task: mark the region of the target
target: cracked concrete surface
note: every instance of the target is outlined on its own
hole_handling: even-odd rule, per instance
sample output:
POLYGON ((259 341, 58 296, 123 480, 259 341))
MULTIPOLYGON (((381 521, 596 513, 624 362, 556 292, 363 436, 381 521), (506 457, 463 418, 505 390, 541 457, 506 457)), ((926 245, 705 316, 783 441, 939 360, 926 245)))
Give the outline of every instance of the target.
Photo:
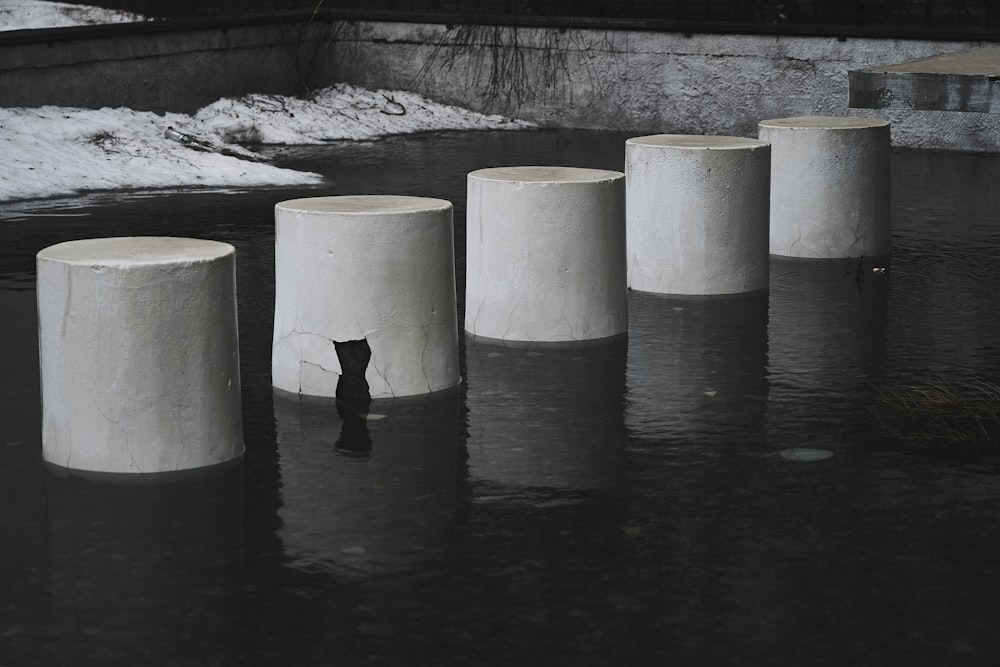
POLYGON ((243 451, 235 293, 235 262, 233 246, 210 241, 140 237, 75 241, 48 247, 38 254, 38 300, 40 360, 43 398, 42 451, 44 461, 79 470, 114 473, 156 473, 210 466, 238 457, 243 451))
POLYGON ((738 137, 679 135, 670 134, 631 138, 626 142, 627 222, 630 263, 628 281, 632 289, 663 294, 692 295, 734 294, 766 288, 768 277, 768 199, 770 175, 770 147, 766 142, 738 137))
POLYGON ((445 389, 459 383, 457 305, 455 289, 452 204, 440 199, 380 195, 309 198, 282 202, 276 206, 276 298, 272 353, 272 384, 279 389, 305 395, 335 397, 344 370, 335 350, 339 342, 366 340, 372 356, 363 374, 372 398, 407 396, 445 389))
POLYGON ((615 336, 627 331, 627 295, 624 211, 624 173, 566 167, 529 167, 484 168, 468 175, 466 306, 465 330, 479 337, 517 341, 566 342, 615 336))
POLYGON ((810 116, 761 121, 759 128, 760 138, 772 142, 772 160, 770 234, 770 253, 774 255, 807 258, 835 258, 884 255, 890 252, 891 221, 889 208, 890 128, 886 121, 875 119, 810 116))

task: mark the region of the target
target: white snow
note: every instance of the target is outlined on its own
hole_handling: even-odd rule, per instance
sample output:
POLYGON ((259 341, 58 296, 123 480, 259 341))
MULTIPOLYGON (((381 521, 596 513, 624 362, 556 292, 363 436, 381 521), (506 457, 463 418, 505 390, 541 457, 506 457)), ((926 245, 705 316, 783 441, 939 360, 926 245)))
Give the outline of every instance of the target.
POLYGON ((200 110, 193 116, 193 132, 212 132, 219 140, 249 143, 288 144, 312 144, 341 139, 362 140, 384 135, 439 130, 523 129, 534 125, 521 121, 514 121, 501 116, 487 116, 456 107, 438 104, 412 92, 378 90, 372 91, 345 84, 336 85, 319 91, 309 100, 268 95, 248 95, 235 100, 222 99, 200 110))
MULTIPOLYGON (((411 92, 371 90, 341 84, 319 91, 310 99, 254 94, 237 99, 221 99, 191 116, 134 111, 126 108, 96 110, 47 106, 38 108, 0 108, 0 201, 38 198, 70 194, 88 190, 187 187, 239 187, 311 184, 324 180, 317 174, 283 169, 264 163, 256 154, 239 144, 311 144, 343 139, 360 140, 395 134, 441 130, 521 129, 533 126, 529 123, 438 104, 411 92), (199 141, 185 144, 165 137, 168 126, 199 141)), ((0 31, 145 20, 144 16, 83 5, 33 0, 0 0, 0 31)))
POLYGON ((311 101, 274 95, 249 95, 236 100, 222 99, 190 116, 105 108, 98 110, 47 106, 38 108, 0 108, 0 200, 30 199, 68 194, 86 190, 156 188, 185 186, 224 187, 276 186, 320 183, 322 175, 279 168, 262 162, 256 154, 236 142, 283 144, 319 143, 340 139, 368 139, 399 133, 451 129, 468 130, 529 128, 528 123, 438 104, 411 92, 373 91, 341 84, 318 92, 311 101), (199 139, 200 145, 185 144, 164 137, 168 126, 199 139))
POLYGON ((146 20, 143 15, 97 7, 56 2, 46 2, 39 0, 0 0, 0 31, 62 27, 93 24, 101 24, 125 22, 134 22, 146 20))

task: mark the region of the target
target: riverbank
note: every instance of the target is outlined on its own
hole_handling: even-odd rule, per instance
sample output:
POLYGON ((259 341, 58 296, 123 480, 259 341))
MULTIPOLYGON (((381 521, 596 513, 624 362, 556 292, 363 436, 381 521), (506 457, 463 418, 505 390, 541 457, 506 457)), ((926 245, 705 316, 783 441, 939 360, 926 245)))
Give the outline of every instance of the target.
POLYGON ((511 114, 549 127, 754 136, 760 119, 801 115, 859 115, 892 121, 895 146, 975 152, 1000 152, 1000 114, 850 109, 848 105, 848 71, 978 47, 986 42, 783 34, 728 34, 628 28, 554 27, 515 25, 442 24, 384 20, 308 19, 279 17, 243 17, 238 22, 178 21, 40 31, 19 31, 0 36, 0 105, 34 107, 48 104, 94 108, 123 106, 138 110, 190 113, 220 97, 259 93, 301 95, 338 81, 370 88, 412 91, 443 102, 483 112, 511 114))

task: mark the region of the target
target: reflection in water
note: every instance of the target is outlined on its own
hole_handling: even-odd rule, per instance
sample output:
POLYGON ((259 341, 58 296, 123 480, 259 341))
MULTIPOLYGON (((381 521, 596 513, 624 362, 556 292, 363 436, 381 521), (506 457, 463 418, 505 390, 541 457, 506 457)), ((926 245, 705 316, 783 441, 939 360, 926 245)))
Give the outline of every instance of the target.
POLYGON ((132 664, 189 664, 196 660, 219 665, 238 648, 229 642, 240 617, 241 603, 238 584, 243 570, 243 467, 237 462, 174 478, 107 476, 101 482, 75 475, 64 477, 51 472, 46 478, 47 518, 50 566, 49 594, 52 662, 62 664, 118 665, 126 655, 132 664))
POLYGON ((47 589, 48 566, 44 485, 39 475, 41 468, 41 448, 36 296, 33 275, 0 276, 0 312, 4 321, 0 325, 0 470, 0 556, 0 665, 44 664, 48 638, 44 630, 50 596, 47 589))
POLYGON ((632 291, 630 295, 630 337, 628 349, 628 387, 626 421, 630 434, 641 439, 666 439, 671 444, 719 444, 722 440, 742 447, 761 439, 764 401, 767 390, 764 371, 767 357, 767 291, 729 297, 673 299, 658 295, 632 291))
MULTIPOLYGON (((1000 226, 1000 158, 905 152, 894 155, 893 265, 884 277, 867 273, 860 294, 852 266, 772 262, 770 341, 765 342, 759 301, 699 302, 633 294, 629 342, 576 350, 520 349, 470 343, 468 383, 448 408, 370 407, 384 417, 344 427, 332 400, 315 408, 272 393, 269 357, 273 311, 273 202, 318 194, 317 190, 260 190, 233 195, 178 193, 136 199, 122 193, 0 207, 0 508, 0 665, 410 665, 846 665, 889 664, 993 666, 999 653, 1000 581, 995 555, 1000 548, 1000 483, 995 452, 962 459, 929 457, 898 447, 866 417, 872 379, 890 388, 939 380, 1000 382, 1000 226), (93 482, 49 479, 41 464, 33 253, 74 237, 178 234, 227 241, 236 245, 246 441, 243 537, 219 520, 239 514, 196 485, 151 502, 143 489, 123 489, 95 504, 93 482), (778 453, 797 446, 830 449, 835 456, 814 463, 787 460, 778 453), (763 421, 767 428, 766 452, 752 450, 763 421), (465 470, 465 413, 473 435, 465 470), (9 217, 25 207, 55 216, 9 217), (889 281, 888 303, 877 281, 889 281)), ((456 261, 462 267, 464 175, 485 163, 570 164, 620 170, 624 136, 548 130, 529 133, 446 133, 290 150, 332 178, 321 194, 349 194, 365 184, 382 192, 437 196, 456 201, 456 261)))
POLYGON ((493 495, 509 499, 528 498, 553 492, 565 498, 565 492, 607 489, 618 479, 623 455, 623 403, 627 337, 621 337, 578 344, 514 344, 467 336, 466 354, 468 371, 469 470, 478 496, 493 495))
POLYGON ((852 419, 858 397, 869 392, 871 384, 879 379, 884 364, 890 269, 883 273, 872 270, 888 266, 887 258, 816 261, 796 261, 772 257, 768 330, 769 346, 768 372, 769 376, 768 414, 769 436, 776 442, 792 442, 797 446, 810 447, 812 442, 796 440, 789 432, 813 440, 827 438, 834 442, 841 437, 844 424, 852 419), (816 401, 823 401, 825 410, 816 410, 816 401))
POLYGON ((273 398, 279 453, 282 505, 278 512, 282 522, 280 537, 294 565, 303 569, 332 568, 341 573, 394 572, 442 557, 448 547, 452 526, 452 509, 462 469, 463 451, 459 436, 460 390, 455 389, 422 396, 371 402, 369 414, 348 411, 343 418, 333 400, 298 396, 275 389, 273 398))

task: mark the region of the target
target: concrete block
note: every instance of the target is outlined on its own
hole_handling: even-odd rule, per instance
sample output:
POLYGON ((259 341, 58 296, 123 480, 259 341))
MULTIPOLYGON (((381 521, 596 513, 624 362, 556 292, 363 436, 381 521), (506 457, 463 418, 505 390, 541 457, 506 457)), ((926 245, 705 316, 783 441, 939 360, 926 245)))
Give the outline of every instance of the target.
POLYGON ((46 248, 37 254, 40 358, 43 402, 42 451, 44 461, 71 469, 115 473, 157 473, 203 467, 231 460, 243 454, 240 378, 235 290, 235 255, 232 245, 206 240, 154 237, 73 240, 46 248))
POLYGON ((772 143, 770 238, 770 252, 775 255, 805 258, 838 258, 882 255, 890 252, 890 128, 888 120, 840 117, 808 116, 767 120, 759 122, 759 137, 772 143))
POLYGON ((482 169, 468 174, 467 236, 466 331, 477 336, 505 340, 550 342, 590 340, 627 332, 627 292, 625 259, 624 176, 622 172, 568 167, 523 166, 482 169))
POLYGON ((276 204, 275 311, 272 351, 272 381, 275 388, 304 395, 334 397, 343 394, 347 383, 371 398, 399 397, 437 391, 460 383, 452 203, 440 199, 387 195, 361 195, 303 198, 276 204))
POLYGON ((771 149, 767 142, 749 138, 665 134, 633 138, 626 141, 627 218, 629 287, 639 291, 681 295, 709 295, 742 293, 768 287, 768 201, 771 149))
POLYGON ((849 106, 853 108, 930 110, 955 112, 1000 113, 1000 48, 990 47, 945 54, 849 71, 849 106))

